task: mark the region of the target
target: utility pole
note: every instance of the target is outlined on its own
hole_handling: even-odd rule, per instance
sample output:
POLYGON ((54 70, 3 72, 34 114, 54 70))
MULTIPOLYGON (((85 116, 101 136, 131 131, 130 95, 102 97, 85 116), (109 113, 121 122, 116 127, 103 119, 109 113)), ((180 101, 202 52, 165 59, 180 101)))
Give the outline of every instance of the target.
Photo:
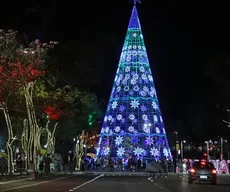
POLYGON ((224 154, 223 149, 223 137, 221 137, 221 150, 220 159, 223 160, 223 152, 224 154))

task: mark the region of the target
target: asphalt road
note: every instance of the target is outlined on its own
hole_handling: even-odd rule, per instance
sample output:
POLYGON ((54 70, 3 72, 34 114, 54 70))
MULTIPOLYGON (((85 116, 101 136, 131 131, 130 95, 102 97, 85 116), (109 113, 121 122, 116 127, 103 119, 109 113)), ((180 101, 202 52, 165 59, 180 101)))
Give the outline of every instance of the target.
POLYGON ((5 186, 0 186, 0 191, 2 192, 6 191, 13 192, 68 192, 72 191, 83 192, 142 192, 150 191, 159 192, 230 192, 230 176, 220 176, 218 179, 218 184, 214 186, 209 184, 202 183, 188 184, 186 176, 171 175, 167 178, 155 178, 149 181, 148 177, 138 176, 101 176, 97 177, 93 176, 77 176, 65 178, 56 178, 56 180, 38 181, 29 181, 18 183, 13 185, 5 186))

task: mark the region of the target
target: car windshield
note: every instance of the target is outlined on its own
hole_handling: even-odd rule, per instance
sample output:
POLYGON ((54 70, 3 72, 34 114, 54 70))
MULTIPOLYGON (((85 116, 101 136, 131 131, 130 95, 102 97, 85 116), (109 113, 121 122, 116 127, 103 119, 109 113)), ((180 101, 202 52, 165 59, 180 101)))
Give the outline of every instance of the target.
POLYGON ((206 169, 214 168, 213 164, 208 162, 195 162, 193 165, 194 168, 208 168, 206 169))

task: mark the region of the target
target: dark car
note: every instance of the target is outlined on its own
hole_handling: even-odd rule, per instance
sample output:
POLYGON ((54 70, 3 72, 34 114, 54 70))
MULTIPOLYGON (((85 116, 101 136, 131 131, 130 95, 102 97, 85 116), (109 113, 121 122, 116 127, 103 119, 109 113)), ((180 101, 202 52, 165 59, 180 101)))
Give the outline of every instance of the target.
POLYGON ((213 164, 209 162, 203 161, 198 161, 200 162, 195 162, 190 170, 189 169, 188 176, 188 183, 191 184, 195 181, 207 181, 212 183, 210 184, 216 185, 217 181, 217 172, 213 164))

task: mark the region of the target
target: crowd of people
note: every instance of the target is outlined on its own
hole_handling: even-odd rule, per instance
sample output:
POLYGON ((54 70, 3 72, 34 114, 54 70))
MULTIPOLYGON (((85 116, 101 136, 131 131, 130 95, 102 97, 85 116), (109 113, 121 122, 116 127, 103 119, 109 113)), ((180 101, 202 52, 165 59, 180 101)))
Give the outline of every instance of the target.
POLYGON ((131 158, 124 160, 125 159, 107 158, 108 159, 102 158, 97 158, 95 162, 94 159, 90 158, 86 158, 82 160, 82 171, 103 171, 107 172, 120 171, 143 172, 144 172, 149 169, 150 165, 156 167, 160 168, 166 172, 178 172, 177 167, 181 165, 180 161, 164 160, 166 159, 158 160, 159 161, 151 160, 139 159, 131 158))
MULTIPOLYGON (((110 172, 142 172, 159 173, 157 172, 164 173, 173 173, 183 172, 184 168, 183 165, 184 163, 179 160, 168 160, 164 159, 156 161, 157 160, 153 160, 130 158, 126 159, 108 158, 100 158, 95 159, 91 157, 84 157, 81 161, 81 167, 80 171, 87 171, 110 172)), ((46 176, 50 176, 52 172, 72 172, 76 171, 76 160, 69 159, 68 161, 63 161, 60 159, 53 158, 53 156, 48 155, 50 154, 44 155, 38 154, 36 161, 36 164, 34 169, 37 176, 40 177, 46 176)), ((0 158, 0 173, 4 175, 7 171, 7 162, 6 158, 0 158)), ((186 165, 186 169, 190 169, 189 160, 186 165)), ((30 171, 30 166, 29 169, 30 171)))
POLYGON ((0 173, 2 176, 7 174, 7 172, 8 166, 6 157, 0 157, 0 173))

